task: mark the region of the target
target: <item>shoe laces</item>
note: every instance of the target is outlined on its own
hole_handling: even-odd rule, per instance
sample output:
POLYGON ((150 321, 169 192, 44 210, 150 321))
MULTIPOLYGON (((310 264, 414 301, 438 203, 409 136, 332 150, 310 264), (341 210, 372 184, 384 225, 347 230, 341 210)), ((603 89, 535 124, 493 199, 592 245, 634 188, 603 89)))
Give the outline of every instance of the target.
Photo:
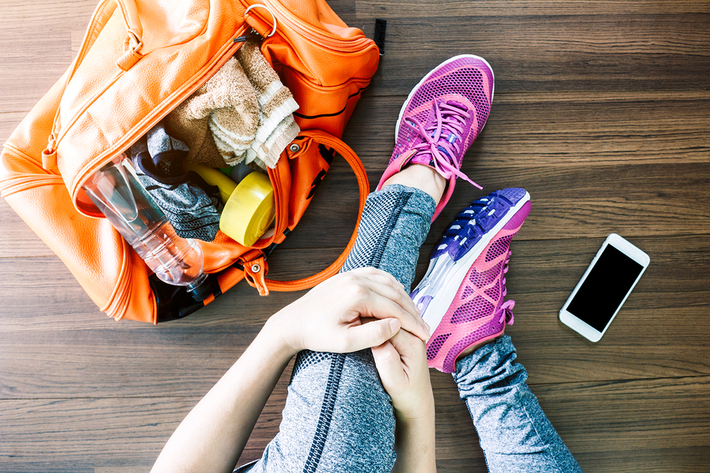
MULTIPOLYGON (((514 325, 514 315, 512 311, 515 305, 515 300, 508 300, 503 303, 499 308, 500 314, 499 323, 505 323, 509 325, 514 325)), ((506 256, 503 266, 503 275, 504 275, 508 272, 509 266, 508 266, 512 251, 509 250, 506 256)), ((502 294, 503 298, 507 293, 506 282, 505 276, 503 276, 501 282, 503 292, 502 294)))
POLYGON ((432 166, 443 176, 447 179, 454 175, 465 180, 477 188, 483 189, 460 171, 460 163, 457 157, 460 153, 464 142, 463 138, 465 121, 471 117, 470 113, 454 102, 449 102, 443 100, 434 102, 436 121, 426 129, 424 124, 413 118, 405 120, 406 125, 416 130, 424 141, 412 147, 421 155, 429 155, 432 166))

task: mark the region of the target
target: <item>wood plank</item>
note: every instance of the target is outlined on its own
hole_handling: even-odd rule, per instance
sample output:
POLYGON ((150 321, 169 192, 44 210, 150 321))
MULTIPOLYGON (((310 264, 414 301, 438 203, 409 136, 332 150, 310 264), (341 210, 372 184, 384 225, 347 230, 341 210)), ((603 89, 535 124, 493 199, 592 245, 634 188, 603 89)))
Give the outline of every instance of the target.
POLYGON ((23 117, 61 76, 69 66, 78 52, 90 20, 98 2, 94 0, 38 0, 27 2, 0 2, 0 16, 4 21, 3 34, 0 38, 0 60, 4 66, 0 70, 0 90, 13 92, 0 95, 0 143, 4 143, 9 134, 5 131, 2 114, 9 112, 21 112, 23 117))
MULTIPOLYGON (((674 99, 666 93, 651 92, 638 95, 635 99, 624 93, 600 94, 595 98, 590 94, 516 94, 499 96, 484 132, 474 144, 465 159, 462 170, 485 188, 485 193, 503 187, 526 187, 533 197, 533 211, 521 237, 533 239, 599 237, 613 231, 621 231, 628 235, 707 233, 710 228, 710 219, 705 207, 698 205, 698 192, 703 193, 709 178, 707 164, 710 160, 709 108, 700 106, 710 98, 706 93, 681 95, 674 99), (657 212, 671 205, 673 212, 657 212), (537 208, 555 210, 537 214, 537 208), (677 114, 663 114, 668 109, 676 110, 677 114)), ((402 99, 395 97, 367 97, 361 101, 345 137, 362 159, 373 183, 378 181, 393 144, 393 130, 402 99)), ((439 234, 457 211, 475 198, 484 194, 461 182, 452 199, 432 231, 439 234)))
MULTIPOLYGON (((433 228, 433 233, 440 233, 451 218, 473 199, 494 189, 509 186, 526 187, 533 197, 533 212, 520 237, 528 239, 547 239, 597 237, 616 231, 631 236, 706 233, 710 231, 710 208, 698 205, 708 191, 710 153, 710 93, 705 91, 670 94, 666 92, 590 94, 516 94, 499 96, 485 131, 474 144, 464 162, 463 171, 485 187, 485 192, 479 192, 461 181, 451 202, 433 228), (670 206, 674 211, 657 212, 670 206), (555 212, 536 210, 554 208, 555 212)), ((319 231, 318 245, 343 248, 354 229, 357 185, 349 169, 341 160, 336 160, 299 227, 287 240, 283 247, 313 247, 312 231, 319 231), (319 232, 325 220, 329 222, 329 232, 319 232)), ((344 138, 363 159, 373 190, 387 163, 392 146, 394 125, 402 99, 395 97, 366 97, 361 102, 344 138)), ((49 251, 3 201, 0 205, 0 217, 5 224, 0 228, 0 256, 50 255, 49 251)))
MULTIPOLYGON (((510 279, 509 290, 521 290, 526 293, 571 292, 603 242, 603 238, 594 239, 581 239, 544 242, 514 240, 512 247, 513 255, 510 262, 510 271, 514 271, 518 277, 510 279)), ((665 307, 660 298, 669 293, 685 293, 710 291, 710 282, 706 275, 710 273, 710 263, 705 252, 710 250, 710 237, 706 235, 694 236, 632 238, 631 241, 649 254, 651 258, 651 263, 634 291, 659 295, 651 301, 659 307, 665 307)), ((647 309, 652 307, 642 306, 647 309)))
MULTIPOLYGON (((556 240, 574 238, 602 238, 613 231, 629 238, 649 236, 701 235, 710 233, 710 207, 700 204, 710 197, 710 163, 686 164, 657 164, 590 166, 584 165, 558 167, 504 167, 484 157, 477 159, 482 154, 473 151, 476 161, 465 161, 462 171, 485 188, 481 191, 460 180, 452 197, 429 233, 438 237, 457 213, 472 201, 497 189, 508 187, 524 187, 532 195, 532 210, 518 240, 556 240)), ((346 171, 341 174, 334 169, 326 178, 317 196, 323 198, 311 206, 296 231, 309 236, 311 231, 317 232, 317 240, 291 234, 283 246, 287 248, 312 247, 316 244, 341 248, 350 238, 355 213, 346 216, 345 211, 353 212, 356 206, 355 185, 346 171), (332 222, 326 232, 321 232, 322 222, 332 222)), ((377 158, 379 164, 369 164, 376 159, 363 156, 373 190, 386 164, 381 154, 377 158)))
MULTIPOLYGON (((64 398, 55 400, 35 399, 20 401, 0 400, 0 424, 4 427, 0 432, 0 470, 17 472, 42 471, 120 473, 124 471, 148 472, 167 440, 181 421, 212 385, 202 389, 190 385, 190 379, 182 379, 192 392, 184 396, 116 398, 100 398, 93 396, 83 399, 64 398)), ((282 375, 257 423, 240 460, 240 465, 260 456, 265 446, 277 434, 293 363, 290 363, 282 375)))
POLYGON ((0 415, 3 427, 0 437, 0 469, 7 471, 66 471, 93 472, 95 468, 115 466, 133 467, 138 471, 148 471, 168 437, 196 402, 196 398, 146 398, 140 399, 84 399, 9 401, 2 401, 0 415))
MULTIPOLYGON (((0 310, 0 398, 64 397, 73 392, 77 397, 95 396, 190 395, 197 386, 206 389, 238 358, 267 318, 303 293, 276 293, 264 298, 243 282, 207 307, 185 319, 153 327, 129 321, 115 322, 102 315, 57 258, 0 259, 0 298, 5 301, 0 310)), ((518 347, 520 359, 529 367, 531 384, 544 383, 710 375, 710 348, 705 341, 710 329, 710 265, 705 255, 710 251, 710 237, 649 238, 633 240, 651 255, 652 264, 601 343, 590 344, 557 321, 558 310, 602 242, 589 239, 554 242, 514 241, 511 269, 507 276, 509 297, 516 300, 516 324, 508 329, 518 347)), ((296 268, 302 260, 322 261, 321 250, 279 252, 281 268, 296 268)), ((421 253, 418 271, 420 278, 426 268, 431 243, 421 253)))
POLYGON ((557 14, 536 16, 488 16, 483 8, 472 7, 455 16, 418 16, 396 17, 388 22, 385 56, 381 59, 379 71, 373 81, 373 95, 404 95, 433 67, 450 57, 460 54, 474 54, 485 57, 496 72, 496 90, 500 92, 562 91, 665 90, 704 89, 707 85, 709 32, 707 13, 690 13, 649 15, 641 14, 618 15, 611 9, 598 14, 565 15, 564 6, 557 14))
MULTIPOLYGON (((233 323, 205 319, 212 315, 209 307, 191 318, 156 328, 118 325, 95 329, 81 328, 93 322, 80 318, 48 319, 53 330, 29 326, 23 330, 4 331, 0 337, 2 383, 0 387, 0 398, 8 399, 41 397, 45 398, 113 396, 122 397, 176 395, 190 395, 197 389, 207 390, 241 354, 259 330, 260 324, 251 325, 241 322, 242 314, 232 314, 233 323)), ((529 369, 531 384, 561 382, 706 375, 710 373, 710 354, 706 341, 709 292, 670 299, 674 307, 650 310, 625 307, 601 342, 595 345, 585 341, 557 321, 556 311, 540 312, 527 308, 534 304, 527 295, 511 294, 516 301, 516 325, 507 330, 517 347, 520 361, 529 369), (684 324, 668 324, 674 318, 694 321, 690 329, 684 324), (697 307, 682 308, 684 300, 697 307)), ((238 302, 251 311, 255 303, 241 297, 238 302)))
MULTIPOLYGON (((85 30, 88 22, 97 5, 96 0, 36 0, 25 2, 3 2, 0 6, 0 17, 8 21, 8 29, 14 31, 28 31, 33 26, 49 29, 55 31, 66 30, 68 26, 81 27, 85 30), (52 15, 47 15, 47 11, 51 11, 52 15)), ((27 48, 31 50, 40 50, 36 48, 27 48)))
MULTIPOLYGON (((665 380, 652 380, 593 383, 580 383, 533 386, 533 391, 551 422, 585 471, 626 472, 646 471, 661 472, 700 472, 710 458, 708 418, 710 414, 710 398, 707 394, 708 377, 665 380)), ((477 444, 477 435, 470 423, 465 406, 449 391, 453 383, 448 375, 432 371, 432 378, 437 406, 437 463, 440 471, 486 471, 477 444), (445 397, 442 390, 448 391, 445 397)))
MULTIPOLYGON (((387 50, 372 86, 373 93, 380 95, 404 95, 432 67, 452 55, 473 52, 484 55, 498 72, 498 92, 596 90, 706 89, 709 64, 707 56, 710 33, 707 26, 707 5, 703 2, 646 2, 596 2, 592 5, 551 2, 532 8, 530 2, 519 2, 512 7, 489 8, 492 2, 454 2, 443 6, 457 14, 433 17, 427 2, 402 2, 384 6, 358 2, 357 21, 351 19, 352 7, 335 6, 346 20, 362 26, 369 35, 374 16, 390 16, 387 41, 387 50)), ((64 3, 49 0, 45 3, 4 4, 0 17, 15 20, 8 23, 12 34, 4 35, 0 45, 0 58, 9 66, 0 70, 0 88, 15 91, 0 98, 0 111, 28 111, 68 66, 93 10, 95 2, 88 0, 64 3), (43 31, 42 48, 37 48, 36 31, 43 31), (57 11, 57 17, 42 15, 45 10, 57 11)))
MULTIPOLYGON (((583 165, 588 167, 624 164, 682 164, 710 162, 710 91, 662 92, 534 93, 496 94, 486 127, 467 154, 463 170, 470 170, 473 162, 494 165, 504 168, 562 168, 583 165)), ((379 97, 368 94, 360 101, 343 138, 359 154, 366 167, 377 179, 386 165, 394 143, 395 124, 404 99, 400 97, 379 97)))
MULTIPOLYGON (((54 257, 0 259, 0 277, 5 303, 0 310, 5 322, 0 331, 21 329, 29 324, 45 329, 47 321, 41 318, 47 315, 61 316, 75 314, 92 321, 99 312, 63 264, 54 257), (43 314, 41 308, 51 306, 53 312, 43 314)), ((510 294, 554 295, 549 306, 535 306, 535 310, 554 310, 559 308, 582 274, 603 240, 602 238, 544 242, 514 240, 508 288, 510 294)), ((706 255, 710 241, 708 235, 668 238, 637 238, 631 240, 651 255, 651 265, 633 293, 645 293, 656 296, 638 309, 647 309, 669 307, 662 299, 672 293, 683 294, 710 291, 708 276, 710 269, 706 255)), ((312 271, 298 267, 303 264, 313 264, 312 270, 325 266, 339 250, 329 249, 330 256, 321 249, 296 250, 278 249, 269 259, 276 275, 282 280, 308 276, 312 271)), ((428 242, 421 250, 418 271, 419 278, 424 273, 433 244, 438 236, 430 235, 428 242)), ((287 293, 274 292, 270 297, 254 299, 260 304, 267 304, 270 310, 287 301, 287 293)), ((227 305, 224 312, 213 312, 207 320, 229 318, 229 305, 225 302, 216 302, 208 307, 227 305)), ((243 283, 235 287, 241 299, 257 292, 243 283)), ((92 324, 85 328, 99 328, 106 325, 115 330, 127 324, 103 320, 97 326, 92 324)), ((250 306, 243 315, 250 324, 259 323, 260 315, 252 313, 250 306)), ((634 302, 633 296, 627 303, 634 302)))
POLYGON ((580 465, 588 471, 700 471, 697 455, 704 448, 701 458, 710 459, 708 420, 710 413, 710 397, 707 393, 709 380, 706 376, 665 380, 623 381, 608 383, 588 383, 580 385, 535 387, 534 391, 540 400, 541 405, 572 451, 580 455, 580 465), (679 459, 683 456, 672 452, 676 448, 692 452, 691 463, 679 459), (645 461, 640 457, 648 451, 652 456, 645 461), (658 448, 662 454, 653 453, 658 448), (593 442, 583 440, 593 438, 593 442))
MULTIPOLYGON (((595 344, 589 342, 559 322, 558 312, 603 241, 590 239, 567 240, 543 244, 539 242, 515 241, 507 279, 508 297, 515 300, 516 324, 506 329, 515 342, 521 362, 529 368, 531 384, 590 380, 642 378, 660 376, 691 376, 708 373, 710 369, 710 351, 706 342, 710 317, 710 263, 705 255, 710 239, 703 237, 654 238, 632 240, 651 255, 651 265, 601 341, 595 344)), ((423 275, 427 263, 421 260, 417 273, 423 275)))
MULTIPOLYGON (((356 0, 356 13, 359 18, 379 17, 395 19, 408 18, 429 18, 433 16, 447 18, 466 16, 473 12, 478 16, 519 16, 528 17, 551 16, 582 16, 612 14, 621 15, 639 14, 654 15, 690 13, 710 13, 710 6, 702 0, 630 0, 586 2, 571 2, 567 0, 514 0, 503 3, 493 0, 461 0, 454 2, 441 2, 434 11, 431 4, 425 0, 394 0, 384 3, 373 0, 356 0)), ((330 1, 331 5, 340 7, 343 1, 330 1)))
POLYGON ((0 143, 4 144, 22 120, 26 115, 26 112, 0 112, 0 143))
MULTIPOLYGON (((451 200, 438 219, 433 224, 430 233, 436 239, 460 210, 477 198, 504 187, 524 187, 532 195, 532 211, 519 235, 518 240, 555 240, 575 238, 602 238, 614 231, 630 239, 648 236, 701 235, 710 233, 710 207, 700 204, 710 198, 710 163, 692 164, 669 164, 617 165, 590 167, 585 165, 556 168, 505 168, 489 162, 474 162, 464 165, 463 171, 485 188, 479 191, 463 181, 459 182, 451 200)), ((357 187, 352 174, 339 162, 327 176, 300 224, 281 246, 279 253, 295 248, 332 248, 325 263, 321 266, 304 262, 306 275, 316 268, 322 269, 335 259, 346 245, 354 231, 357 214, 357 187), (326 232, 323 222, 328 222, 326 232)), ((0 215, 7 224, 0 229, 0 257, 44 256, 51 255, 50 250, 12 211, 5 202, 0 207, 0 215)), ((381 163, 378 169, 371 167, 370 178, 373 190, 383 167, 381 163)), ((276 262, 272 267, 276 271, 279 266, 276 262)))
MULTIPOLYGON (((710 459, 710 414, 709 377, 559 384, 532 387, 542 407, 583 468, 588 471, 629 472, 639 471, 662 472, 695 472, 710 459)), ((0 401, 0 419, 4 428, 0 433, 0 469, 21 472, 51 467, 52 471, 89 471, 93 468, 135 467, 137 471, 147 471, 172 431, 197 401, 198 397, 123 398, 119 404, 113 399, 79 399, 0 401)), ((456 396, 450 376, 435 372, 432 377, 437 403, 437 446, 438 466, 443 471, 486 471, 476 434, 464 405, 456 396)), ((285 398, 286 373, 261 417, 240 463, 256 458, 278 430, 278 421, 285 398)))

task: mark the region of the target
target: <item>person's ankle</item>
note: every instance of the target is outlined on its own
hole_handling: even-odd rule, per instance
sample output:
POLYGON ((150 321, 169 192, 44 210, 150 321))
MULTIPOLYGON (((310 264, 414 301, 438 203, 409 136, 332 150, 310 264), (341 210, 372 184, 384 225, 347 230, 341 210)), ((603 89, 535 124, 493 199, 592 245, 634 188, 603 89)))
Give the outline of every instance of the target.
POLYGON ((419 189, 431 196, 438 205, 446 188, 447 180, 434 169, 428 166, 413 163, 393 175, 383 184, 383 188, 389 185, 398 184, 419 189))
POLYGON ((501 333, 501 334, 492 339, 486 340, 481 342, 475 343, 468 347, 459 354, 454 363, 457 363, 487 344, 494 343, 502 337, 505 333, 501 333))

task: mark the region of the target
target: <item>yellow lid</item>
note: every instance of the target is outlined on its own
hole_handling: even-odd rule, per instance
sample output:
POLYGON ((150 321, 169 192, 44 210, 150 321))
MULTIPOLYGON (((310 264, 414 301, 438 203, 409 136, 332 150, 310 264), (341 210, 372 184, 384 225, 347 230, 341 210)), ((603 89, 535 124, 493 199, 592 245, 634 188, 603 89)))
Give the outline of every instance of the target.
POLYGON ((185 162, 183 167, 187 171, 193 171, 200 175, 207 184, 211 186, 217 186, 219 189, 221 198, 223 203, 226 203, 229 199, 236 187, 236 183, 233 181, 219 170, 195 163, 185 162))
POLYGON ((258 172, 251 172, 237 186, 226 203, 220 219, 220 230, 241 244, 248 247, 253 245, 266 231, 272 223, 275 217, 275 206, 273 189, 268 176, 258 172))

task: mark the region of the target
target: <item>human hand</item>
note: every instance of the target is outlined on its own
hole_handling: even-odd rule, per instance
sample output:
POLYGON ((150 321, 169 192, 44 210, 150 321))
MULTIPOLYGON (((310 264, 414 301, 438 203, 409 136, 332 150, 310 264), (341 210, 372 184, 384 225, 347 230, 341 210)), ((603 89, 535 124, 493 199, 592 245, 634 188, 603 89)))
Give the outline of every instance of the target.
POLYGON ((421 419, 425 417, 434 416, 434 401, 427 362, 425 342, 404 330, 400 330, 396 335, 379 346, 372 348, 373 357, 382 382, 385 389, 392 399, 392 403, 398 420, 406 420, 421 419))
POLYGON ((376 268, 361 268, 339 274, 318 285, 305 295, 277 313, 268 322, 280 335, 285 344, 295 353, 304 349, 319 351, 346 353, 380 345, 390 338, 402 328, 424 340, 429 339, 429 331, 418 310, 400 283, 390 274, 376 268))

